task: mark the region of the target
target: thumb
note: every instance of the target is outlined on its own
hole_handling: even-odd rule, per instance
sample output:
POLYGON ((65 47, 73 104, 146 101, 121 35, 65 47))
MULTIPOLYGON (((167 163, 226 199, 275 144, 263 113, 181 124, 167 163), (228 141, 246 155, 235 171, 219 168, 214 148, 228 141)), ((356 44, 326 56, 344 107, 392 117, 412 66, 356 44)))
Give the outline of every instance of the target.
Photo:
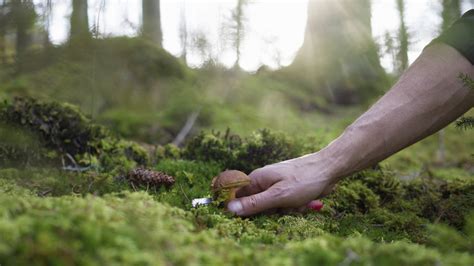
POLYGON ((229 202, 227 207, 229 211, 239 216, 249 216, 263 211, 269 209, 277 207, 274 194, 271 188, 260 193, 256 194, 246 197, 238 198, 229 202))

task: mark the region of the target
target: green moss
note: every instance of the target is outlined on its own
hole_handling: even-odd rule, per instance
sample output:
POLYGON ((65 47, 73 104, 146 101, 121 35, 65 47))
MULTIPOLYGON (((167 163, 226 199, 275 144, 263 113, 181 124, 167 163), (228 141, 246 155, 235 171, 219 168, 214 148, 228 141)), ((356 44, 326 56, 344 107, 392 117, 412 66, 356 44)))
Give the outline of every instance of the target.
POLYGON ((38 137, 27 130, 0 122, 0 164, 4 167, 19 167, 45 165, 52 159, 50 158, 57 158, 58 154, 54 151, 50 151, 43 146, 40 139, 38 137))
POLYGON ((54 149, 72 156, 86 152, 97 153, 97 149, 94 142, 106 137, 106 133, 103 128, 92 124, 76 107, 69 104, 53 102, 45 103, 39 102, 31 98, 16 98, 11 104, 5 103, 0 114, 2 121, 28 129, 41 137, 47 148, 54 149))
POLYGON ((243 139, 236 135, 231 134, 229 128, 223 135, 219 132, 206 133, 202 132, 187 143, 183 150, 183 157, 187 159, 206 161, 214 161, 220 164, 225 168, 230 169, 237 169, 249 173, 253 170, 266 165, 292 158, 302 155, 303 146, 287 137, 283 134, 274 133, 266 129, 261 130, 256 132, 247 138, 243 139))
POLYGON ((401 211, 410 210, 415 212, 420 216, 425 217, 431 221, 436 222, 443 222, 461 229, 464 225, 465 220, 464 218, 467 213, 474 208, 474 184, 472 180, 468 179, 456 179, 445 181, 445 180, 420 178, 408 183, 404 184, 405 189, 403 198, 405 202, 396 202, 401 211))
MULTIPOLYGON (((0 194, 0 263, 9 265, 46 264, 68 264, 91 265, 118 264, 161 265, 171 264, 240 265, 313 265, 317 263, 328 265, 352 264, 359 265, 431 265, 441 263, 445 265, 471 265, 474 261, 474 257, 468 254, 455 252, 443 253, 435 248, 429 248, 405 242, 375 243, 361 236, 342 238, 318 232, 311 237, 301 241, 281 238, 276 238, 272 231, 250 220, 232 219, 209 212, 201 212, 201 216, 214 220, 215 227, 199 230, 196 226, 196 215, 155 201, 152 197, 144 193, 119 193, 101 197, 89 196, 84 198, 72 196, 57 198, 42 198, 25 195, 20 198, 10 195, 0 194)), ((282 218, 276 222, 282 222, 281 227, 289 227, 293 225, 300 230, 299 224, 306 221, 293 218, 282 218)))
POLYGON ((159 200, 167 202, 173 205, 188 209, 191 205, 191 200, 195 198, 210 197, 211 195, 210 186, 212 178, 223 170, 220 165, 210 162, 209 163, 180 160, 171 160, 162 160, 156 165, 155 169, 165 173, 174 177, 176 181, 174 185, 170 190, 162 191, 157 196, 159 200))
MULTIPOLYGON (((48 158, 58 164, 78 166, 76 164, 101 168, 106 171, 110 171, 116 168, 130 168, 140 165, 147 164, 149 159, 146 151, 138 145, 134 143, 115 138, 103 127, 93 123, 79 111, 77 107, 67 104, 62 104, 55 102, 42 102, 29 98, 17 98, 11 103, 5 102, 0 108, 0 118, 10 129, 11 134, 18 136, 18 132, 25 132, 36 137, 44 148, 37 152, 43 153, 35 156, 41 158, 48 158), (60 156, 50 156, 48 151, 56 152, 60 156)), ((1 157, 16 156, 7 150, 3 149, 1 157)), ((27 160, 33 156, 25 156, 27 160)), ((36 152, 33 148, 30 152, 36 152)))
POLYGON ((156 160, 159 161, 165 159, 180 159, 182 151, 178 147, 173 144, 168 144, 161 146, 161 145, 156 148, 155 157, 156 160))
POLYGON ((378 168, 379 169, 364 171, 355 175, 352 178, 361 180, 366 186, 379 196, 382 204, 389 202, 400 197, 403 193, 402 184, 399 178, 395 176, 392 172, 378 168))
POLYGON ((378 207, 380 199, 378 195, 376 194, 360 181, 356 180, 351 182, 344 181, 339 184, 334 193, 330 195, 328 202, 330 207, 332 207, 339 212, 350 213, 366 213, 378 207))
POLYGON ((157 147, 155 154, 156 165, 152 168, 176 177, 176 184, 169 189, 151 189, 144 193, 129 193, 128 185, 117 181, 122 169, 136 166, 147 154, 137 144, 108 136, 94 143, 100 148, 96 154, 87 153, 75 155, 76 162, 85 165, 96 165, 98 169, 75 173, 50 168, 0 169, 0 233, 6 236, 0 239, 0 264, 29 264, 32 260, 39 264, 151 264, 262 265, 275 264, 302 265, 320 263, 331 265, 349 264, 360 265, 431 265, 441 263, 445 265, 473 265, 472 238, 474 230, 474 217, 465 215, 474 210, 473 181, 465 178, 442 178, 421 176, 404 182, 384 167, 376 167, 351 176, 339 183, 332 195, 322 201, 326 203, 322 211, 303 214, 263 214, 249 218, 237 218, 215 205, 191 208, 191 199, 211 196, 210 185, 212 178, 228 166, 243 167, 247 171, 268 163, 301 154, 305 148, 290 138, 267 131, 261 131, 244 139, 229 133, 223 135, 202 133, 192 140, 182 149, 169 145, 157 147), (446 245, 447 239, 456 239, 456 245, 446 245))
POLYGON ((120 183, 115 181, 114 176, 105 173, 91 172, 69 172, 63 171, 53 168, 31 168, 23 169, 7 168, 5 169, 0 169, 0 181, 11 182, 19 187, 27 189, 33 193, 42 196, 60 196, 72 194, 82 195, 89 194, 101 195, 107 193, 129 189, 126 185, 120 183))
MULTIPOLYGON (((433 246, 440 250, 444 252, 450 252, 454 251, 474 253, 474 243, 472 235, 464 235, 458 231, 453 228, 446 225, 441 224, 429 225, 429 240, 428 245, 433 246)), ((473 219, 471 217, 471 224, 473 219)))

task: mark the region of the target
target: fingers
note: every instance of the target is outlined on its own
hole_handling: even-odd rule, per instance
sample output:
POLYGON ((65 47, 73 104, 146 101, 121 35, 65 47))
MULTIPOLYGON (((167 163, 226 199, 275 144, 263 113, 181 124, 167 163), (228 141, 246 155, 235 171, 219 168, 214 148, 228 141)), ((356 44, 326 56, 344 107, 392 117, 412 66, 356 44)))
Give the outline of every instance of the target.
POLYGON ((249 196, 236 199, 230 202, 227 206, 229 211, 239 216, 248 216, 270 209, 278 207, 277 204, 278 200, 276 200, 276 190, 271 188, 260 193, 249 196))
POLYGON ((323 207, 324 206, 322 201, 318 200, 313 200, 309 202, 309 203, 299 207, 295 208, 287 208, 281 209, 280 208, 279 213, 286 214, 304 214, 314 212, 319 212, 323 207))
MULTIPOLYGON (((277 213, 282 214, 304 214, 312 212, 320 212, 324 205, 322 201, 318 200, 313 200, 307 204, 296 208, 278 208, 272 207, 272 209, 267 209, 262 213, 269 214, 277 213)), ((243 214, 238 214, 238 210, 234 204, 239 204, 237 203, 232 203, 232 205, 229 203, 228 207, 230 211, 240 216, 248 216, 256 213, 248 214, 247 215, 245 211, 241 212, 239 212, 243 214)))
POLYGON ((310 202, 305 206, 308 210, 309 209, 316 211, 320 211, 323 207, 324 206, 322 201, 318 200, 314 200, 310 202))
POLYGON ((262 168, 255 170, 248 175, 251 179, 251 183, 247 186, 243 187, 236 192, 236 196, 240 198, 241 197, 249 196, 255 194, 262 192, 276 183, 282 179, 279 174, 269 170, 262 168))

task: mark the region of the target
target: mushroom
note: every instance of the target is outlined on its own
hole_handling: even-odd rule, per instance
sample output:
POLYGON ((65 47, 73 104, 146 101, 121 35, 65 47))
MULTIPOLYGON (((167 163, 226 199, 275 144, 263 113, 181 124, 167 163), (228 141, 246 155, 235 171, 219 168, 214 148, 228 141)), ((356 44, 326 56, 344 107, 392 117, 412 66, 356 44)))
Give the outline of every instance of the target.
POLYGON ((213 178, 211 188, 212 186, 213 197, 216 201, 220 203, 224 202, 225 205, 232 200, 235 199, 235 195, 237 190, 242 187, 250 184, 251 180, 249 176, 242 172, 237 170, 227 170, 222 172, 217 176, 213 178))

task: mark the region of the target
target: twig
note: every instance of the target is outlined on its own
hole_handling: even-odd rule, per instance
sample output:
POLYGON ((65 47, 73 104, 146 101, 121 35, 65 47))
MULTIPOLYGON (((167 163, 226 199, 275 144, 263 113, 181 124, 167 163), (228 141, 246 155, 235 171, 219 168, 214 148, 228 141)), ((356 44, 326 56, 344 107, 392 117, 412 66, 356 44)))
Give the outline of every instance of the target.
POLYGON ((78 167, 64 166, 62 169, 62 170, 76 172, 84 172, 89 170, 93 167, 90 166, 86 167, 78 167))
POLYGON ((177 146, 180 146, 193 127, 199 115, 200 111, 200 110, 194 112, 189 115, 185 124, 176 137, 173 141, 172 143, 177 146))
POLYGON ((39 196, 43 197, 50 193, 52 190, 51 188, 48 189, 44 191, 40 192, 39 191, 39 196))
POLYGON ((184 191, 181 185, 181 184, 178 183, 179 187, 180 187, 181 191, 186 199, 187 201, 188 202, 192 202, 190 200, 184 191))
POLYGON ((75 167, 78 167, 78 165, 74 158, 68 153, 65 154, 68 159, 72 162, 75 167))

